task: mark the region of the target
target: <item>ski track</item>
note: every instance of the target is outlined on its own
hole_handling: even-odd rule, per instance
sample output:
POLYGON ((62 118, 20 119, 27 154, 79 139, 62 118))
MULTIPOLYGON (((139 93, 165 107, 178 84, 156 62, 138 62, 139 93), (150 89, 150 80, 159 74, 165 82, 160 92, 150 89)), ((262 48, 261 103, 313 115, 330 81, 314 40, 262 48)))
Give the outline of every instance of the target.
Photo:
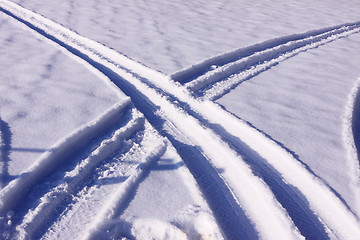
POLYGON ((21 22, 90 64, 104 74, 126 94, 130 96, 134 105, 161 134, 169 139, 185 162, 197 181, 215 215, 226 238, 247 238, 281 239, 301 238, 291 221, 294 221, 302 234, 311 239, 328 234, 343 239, 352 239, 360 234, 360 226, 358 220, 323 182, 314 176, 292 156, 278 145, 210 101, 198 101, 191 97, 188 91, 165 76, 141 65, 100 44, 80 36, 57 24, 8 1, 0 1, 1 11, 21 22), (296 214, 290 212, 298 206, 305 210, 299 221, 295 220, 296 214), (318 236, 311 236, 312 232, 305 233, 304 229, 315 222, 313 230, 317 232, 318 236), (284 204, 290 199, 290 207, 284 204), (302 221, 306 222, 305 227, 300 225, 302 221), (254 176, 253 172, 261 177, 254 176), (281 197, 287 200, 282 202, 281 197), (283 208, 289 213, 289 217, 283 208), (248 165, 244 164, 243 159, 248 165))
POLYGON ((220 55, 208 59, 179 71, 171 75, 172 79, 185 85, 191 91, 196 98, 217 100, 243 82, 278 64, 283 61, 300 53, 320 46, 344 37, 360 32, 360 22, 355 22, 335 26, 298 34, 277 38, 220 55))

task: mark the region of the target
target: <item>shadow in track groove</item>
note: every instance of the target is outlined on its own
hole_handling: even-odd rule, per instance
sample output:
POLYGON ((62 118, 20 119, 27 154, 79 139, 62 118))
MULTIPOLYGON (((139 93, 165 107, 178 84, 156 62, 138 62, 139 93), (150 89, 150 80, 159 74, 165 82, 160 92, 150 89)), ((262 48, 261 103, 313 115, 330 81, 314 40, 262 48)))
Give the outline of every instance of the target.
POLYGON ((352 116, 352 129, 355 147, 356 147, 357 155, 357 157, 360 165, 360 88, 358 88, 354 102, 352 116))
POLYGON ((10 180, 10 178, 9 171, 8 171, 10 159, 9 154, 10 156, 11 143, 12 133, 11 133, 9 125, 0 118, 0 138, 1 136, 0 143, 0 160, 1 164, 0 175, 0 188, 5 187, 10 180))

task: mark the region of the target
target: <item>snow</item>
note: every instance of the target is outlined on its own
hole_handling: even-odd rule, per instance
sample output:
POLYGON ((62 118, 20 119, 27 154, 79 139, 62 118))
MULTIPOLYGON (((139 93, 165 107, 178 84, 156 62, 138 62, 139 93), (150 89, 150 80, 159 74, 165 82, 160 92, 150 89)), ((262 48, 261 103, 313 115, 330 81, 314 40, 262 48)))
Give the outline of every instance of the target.
POLYGON ((288 1, 278 0, 273 1, 263 0, 255 2, 251 0, 211 1, 202 0, 190 1, 176 0, 163 2, 155 0, 139 1, 127 0, 123 1, 103 0, 100 5, 97 0, 79 1, 69 0, 65 1, 57 0, 46 3, 40 0, 14 0, 27 8, 31 9, 89 38, 100 42, 150 67, 168 74, 212 56, 244 46, 261 42, 276 37, 292 34, 343 23, 358 21, 358 2, 353 0, 341 2, 341 8, 338 1, 334 0, 318 1, 304 0, 300 1, 292 0, 288 1))
POLYGON ((1 106, 0 113, 2 121, 8 125, 11 136, 11 159, 5 173, 10 178, 17 175, 29 167, 41 154, 47 150, 61 138, 94 118, 117 102, 121 97, 106 86, 99 83, 98 77, 80 64, 75 62, 56 48, 48 44, 26 31, 16 23, 1 15, 1 59, 0 69, 1 73, 0 96, 0 102, 1 106))
POLYGON ((0 0, 0 237, 4 239, 190 239, 356 239, 360 234, 359 151, 358 118, 360 70, 358 5, 356 1, 346 1, 340 5, 336 0, 314 1, 203 1, 116 1, 112 0, 94 1, 55 0, 50 3, 37 0, 0 0))
POLYGON ((243 83, 230 93, 221 98, 218 102, 241 118, 249 122, 289 149, 317 175, 323 179, 338 192, 357 214, 360 214, 358 207, 359 203, 357 198, 358 186, 357 173, 354 167, 359 160, 347 157, 347 147, 344 140, 344 117, 349 95, 360 73, 360 59, 354 50, 358 48, 360 39, 357 34, 337 41, 305 53, 281 63, 277 66, 243 83))

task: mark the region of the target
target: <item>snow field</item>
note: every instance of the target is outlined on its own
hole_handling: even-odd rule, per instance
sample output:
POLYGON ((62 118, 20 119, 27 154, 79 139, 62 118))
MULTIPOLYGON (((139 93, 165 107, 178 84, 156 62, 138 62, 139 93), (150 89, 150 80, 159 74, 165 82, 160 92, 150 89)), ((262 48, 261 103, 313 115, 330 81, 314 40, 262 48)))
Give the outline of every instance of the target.
MULTIPOLYGON (((32 231, 36 232, 36 227, 37 229, 36 223, 35 226, 28 226, 27 225, 26 221, 24 225, 21 226, 27 226, 27 230, 28 229, 30 233, 30 235, 33 234, 32 231), (34 230, 31 230, 32 229, 34 230)), ((40 215, 45 213, 40 211, 41 214, 38 216, 40 216, 39 218, 43 220, 45 220, 41 217, 42 216, 40 215)), ((29 219, 30 219, 34 216, 31 216, 31 213, 29 219)), ((25 233, 23 231, 23 234, 25 234, 25 235, 29 233, 25 233)), ((208 218, 207 216, 207 220, 209 220, 208 218)), ((215 229, 211 230, 214 231, 214 230, 215 229)), ((198 231, 202 232, 199 230, 198 230, 198 231)), ((31 223, 30 225, 32 225, 31 223)), ((41 210, 41 207, 40 208, 41 210)), ((206 233, 205 234, 206 236, 206 233)))
MULTIPOLYGON (((193 104, 192 105, 193 108, 196 103, 193 102, 190 97, 187 97, 187 92, 183 90, 177 91, 178 88, 174 88, 171 84, 166 84, 169 82, 159 84, 159 78, 155 78, 157 79, 152 78, 154 75, 159 76, 160 74, 156 72, 149 70, 142 66, 135 63, 135 64, 130 67, 138 71, 143 75, 147 76, 149 80, 150 76, 154 83, 161 87, 163 90, 168 91, 180 99, 180 100, 185 99, 184 102, 193 104)), ((162 110, 166 109, 166 111, 170 111, 167 108, 171 109, 171 107, 167 106, 169 103, 165 101, 156 93, 150 91, 146 86, 142 86, 142 83, 138 82, 129 74, 118 70, 120 69, 114 69, 114 72, 116 72, 125 79, 133 79, 132 83, 134 84, 137 89, 140 89, 143 94, 147 96, 155 102, 159 103, 163 101, 165 105, 162 108, 162 110)), ((354 230, 355 232, 357 228, 357 221, 349 220, 353 221, 352 225, 354 230)), ((104 61, 104 65, 110 68, 112 68, 110 61, 104 61)), ((168 119, 172 113, 174 115, 179 111, 177 110, 173 111, 173 109, 171 113, 167 115, 168 119)), ((334 204, 338 206, 338 207, 342 208, 342 203, 340 202, 334 204)), ((199 106, 196 111, 201 111, 199 106)), ((323 186, 319 188, 327 188, 323 186)), ((337 228, 336 231, 340 231, 337 228)), ((325 190, 325 192, 327 191, 329 190, 325 190)), ((345 217, 347 217, 346 215, 345 213, 345 217)), ((350 217, 351 220, 351 214, 350 217)))
MULTIPOLYGON (((225 216, 231 212, 230 206, 236 211, 241 208, 245 213, 242 221, 247 221, 242 230, 237 231, 235 226, 228 227, 225 218, 215 214, 225 237, 234 236, 242 231, 246 232, 243 237, 252 238, 259 237, 265 239, 295 239, 314 236, 314 232, 306 230, 306 224, 319 221, 316 227, 320 237, 323 231, 332 238, 349 239, 360 235, 360 225, 358 220, 341 198, 334 193, 327 183, 315 175, 300 160, 271 135, 264 134, 250 125, 225 111, 219 106, 207 100, 201 101, 194 99, 189 90, 160 73, 135 62, 103 45, 81 36, 45 18, 4 0, 0 2, 4 12, 31 28, 52 42, 66 49, 74 58, 90 68, 96 68, 99 75, 103 74, 102 79, 110 79, 108 86, 116 86, 129 96, 134 105, 162 135, 168 138, 182 157, 204 193, 210 193, 206 188, 222 189, 228 201, 220 202, 213 201, 217 196, 205 195, 214 213, 219 209, 226 211, 225 216), (217 180, 206 186, 201 185, 202 178, 195 173, 202 163, 211 178, 217 180), (292 210, 298 206, 304 209, 299 221, 292 210), (290 205, 281 200, 280 191, 287 193, 290 205), (302 225, 303 220, 308 223, 302 225), (271 180, 277 183, 270 184, 271 180)), ((237 71, 243 70, 241 74, 231 76, 225 84, 216 83, 212 94, 205 93, 212 99, 219 97, 241 83, 288 58, 301 52, 358 32, 358 22, 351 27, 343 25, 311 32, 321 35, 313 35, 308 38, 287 42, 288 37, 281 38, 285 43, 263 51, 235 62, 228 58, 229 63, 221 67, 210 65, 210 71, 197 79, 203 79, 195 84, 193 90, 199 90, 207 84, 211 84, 237 71), (247 64, 253 67, 247 70, 247 64)), ((151 226, 151 219, 130 219, 132 226, 128 228, 116 218, 125 210, 121 206, 126 205, 128 190, 136 188, 150 165, 140 163, 122 184, 118 194, 114 194, 111 203, 103 208, 93 223, 87 222, 90 229, 88 239, 103 236, 123 237, 121 233, 142 238, 150 237, 186 237, 186 233, 176 225, 156 220, 155 226, 151 226), (120 225, 126 229, 117 229, 120 225), (106 224, 102 224, 105 218, 106 224)), ((59 229, 71 222, 75 223, 80 221, 75 216, 84 209, 84 201, 72 209, 70 207, 54 226, 55 232, 48 231, 46 237, 52 234, 60 234, 59 229)), ((345 143, 349 158, 353 158, 357 142, 351 143, 349 134, 350 128, 346 119, 343 133, 347 139, 345 143)), ((356 173, 354 159, 347 159, 346 163, 351 165, 353 187, 356 191, 356 173)), ((211 59, 184 71, 200 75, 197 69, 207 66, 211 59)), ((103 195, 95 193, 98 189, 90 187, 90 203, 96 205, 96 199, 103 195)), ((212 58, 217 61, 234 53, 212 58)), ((267 46, 275 40, 254 46, 267 46)), ((75 232, 80 231, 70 230, 61 237, 75 232)), ((159 161, 154 158, 144 158, 150 161, 159 161)), ((165 148, 154 148, 157 153, 165 148)), ((354 124, 350 129, 356 134, 354 124)), ((186 84, 191 89, 193 83, 186 84)), ((87 188, 81 196, 86 196, 87 188)), ((74 224, 73 229, 80 228, 74 224)), ((349 115, 349 109, 345 114, 349 115)), ((294 35, 300 37, 305 35, 294 35)))
POLYGON ((50 3, 45 3, 40 0, 13 0, 25 7, 45 16, 82 35, 95 40, 155 69, 170 74, 202 60, 240 47, 254 44, 278 37, 344 23, 358 21, 358 5, 356 1, 350 1, 342 2, 340 8, 337 0, 326 0, 314 3, 310 0, 289 0, 285 2, 281 0, 268 1, 264 0, 257 1, 245 0, 240 2, 236 0, 211 2, 204 0, 189 1, 175 0, 170 2, 125 0, 121 1, 103 0, 100 5, 97 0, 89 0, 85 2, 70 0, 54 0, 50 3))

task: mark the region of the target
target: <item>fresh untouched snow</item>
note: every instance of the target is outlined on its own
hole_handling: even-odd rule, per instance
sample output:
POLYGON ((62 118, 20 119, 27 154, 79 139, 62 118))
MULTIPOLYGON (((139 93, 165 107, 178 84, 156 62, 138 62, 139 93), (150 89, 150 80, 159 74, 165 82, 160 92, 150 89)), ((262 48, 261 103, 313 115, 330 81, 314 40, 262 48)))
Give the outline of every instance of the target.
POLYGON ((47 2, 40 0, 13 0, 25 7, 45 16, 89 38, 100 42, 124 54, 153 68, 168 74, 209 57, 241 47, 265 41, 273 38, 349 22, 359 21, 359 6, 356 0, 343 1, 339 6, 338 0, 325 0, 315 2, 311 0, 276 0, 272 1, 266 0, 257 1, 249 0, 214 1, 200 0, 174 0, 170 1, 144 0, 135 1, 131 0, 102 0, 101 4, 95 0, 80 1, 70 0, 54 0, 47 2))
POLYGON ((10 152, 4 154, 10 154, 11 161, 3 162, 1 166, 2 175, 5 181, 13 179, 26 169, 43 153, 49 150, 53 144, 82 125, 95 118, 104 111, 126 96, 117 93, 108 88, 105 84, 99 84, 99 76, 63 53, 59 49, 44 42, 41 38, 30 33, 10 18, 0 15, 1 26, 0 43, 1 60, 0 69, 1 74, 0 83, 0 111, 2 134, 6 144, 11 146, 10 152))
POLYGON ((360 25, 356 2, 349 1, 340 8, 331 0, 315 3, 292 1, 227 2, 177 1, 162 3, 155 1, 130 1, 76 2, 71 0, 48 3, 37 1, 16 1, 0 0, 0 29, 5 31, 0 48, 4 57, 1 76, 0 141, 1 184, 0 197, 0 239, 285 239, 355 239, 360 235, 358 135, 358 92, 360 77, 358 52, 360 25), (19 141, 26 147, 16 147, 19 141))

